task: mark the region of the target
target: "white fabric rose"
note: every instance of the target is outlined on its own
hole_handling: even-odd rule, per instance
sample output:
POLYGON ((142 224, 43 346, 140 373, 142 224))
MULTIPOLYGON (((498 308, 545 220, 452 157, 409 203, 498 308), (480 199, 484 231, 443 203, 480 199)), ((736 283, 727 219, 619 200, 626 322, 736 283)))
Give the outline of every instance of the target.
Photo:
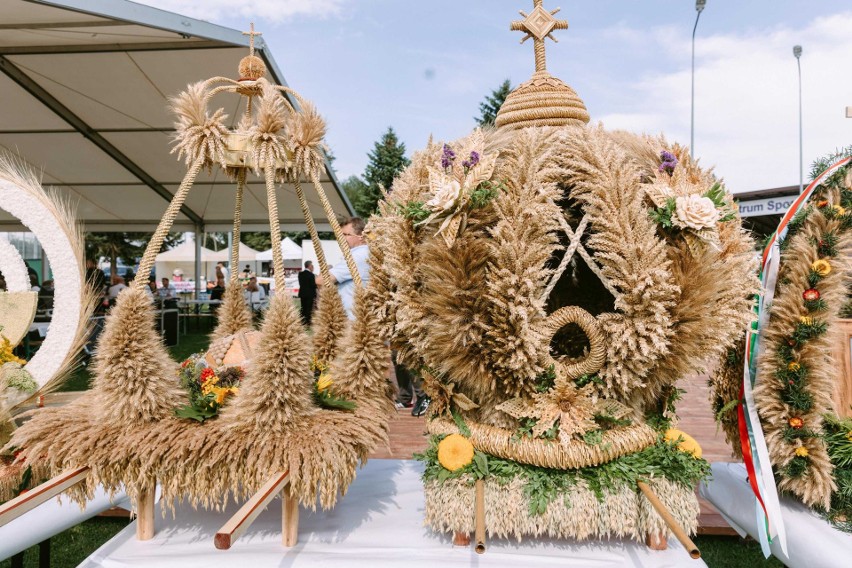
POLYGON ((710 198, 692 194, 694 195, 680 196, 676 198, 676 207, 672 219, 673 224, 678 227, 699 230, 714 228, 719 218, 719 213, 713 201, 710 198))
POLYGON ((461 186, 459 182, 455 180, 449 180, 438 188, 434 196, 424 204, 428 209, 434 212, 441 212, 451 210, 454 206, 459 197, 461 190, 461 186))

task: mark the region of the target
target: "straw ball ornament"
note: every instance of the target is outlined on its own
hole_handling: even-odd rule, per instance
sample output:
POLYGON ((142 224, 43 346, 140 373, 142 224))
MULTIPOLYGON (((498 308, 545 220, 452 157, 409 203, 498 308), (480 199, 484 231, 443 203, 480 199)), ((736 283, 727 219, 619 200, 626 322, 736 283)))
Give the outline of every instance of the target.
POLYGON ((244 57, 240 60, 238 69, 241 82, 242 80, 250 80, 254 81, 264 76, 266 72, 266 66, 262 59, 253 55, 249 55, 244 57))
POLYGON ((448 470, 455 471, 469 464, 473 460, 474 452, 474 447, 468 439, 459 434, 450 434, 441 441, 438 446, 438 460, 441 465, 448 470))
POLYGON ((545 72, 536 72, 530 80, 522 84, 507 97, 496 117, 495 124, 498 128, 508 127, 513 128, 522 128, 536 126, 566 126, 570 125, 583 126, 589 123, 590 117, 584 103, 573 89, 561 80, 545 72))

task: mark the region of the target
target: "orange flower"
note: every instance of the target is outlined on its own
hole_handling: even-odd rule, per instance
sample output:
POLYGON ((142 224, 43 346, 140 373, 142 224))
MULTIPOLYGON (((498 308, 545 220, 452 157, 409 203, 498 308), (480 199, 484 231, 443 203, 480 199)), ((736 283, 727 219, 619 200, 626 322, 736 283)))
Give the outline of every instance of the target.
POLYGON ((815 272, 820 276, 824 277, 828 275, 831 271, 832 267, 829 261, 825 259, 818 259, 812 263, 811 269, 815 272))
POLYGON ((459 434, 450 434, 442 440, 438 445, 438 460, 441 465, 448 470, 454 471, 464 467, 473 461, 474 451, 474 447, 468 439, 459 434))
POLYGON ((804 425, 804 420, 800 417, 791 417, 788 421, 789 426, 795 429, 801 429, 804 425))
POLYGON ((806 457, 810 454, 807 448, 803 446, 796 448, 795 453, 796 456, 801 457, 806 457))
POLYGON ((794 362, 789 363, 787 367, 788 371, 794 372, 799 370, 802 367, 799 363, 794 361, 794 362))
POLYGON ((818 208, 822 208, 827 207, 829 203, 828 200, 819 200, 821 201, 817 202, 817 206, 818 208))
POLYGON ((803 291, 803 299, 807 301, 814 301, 819 300, 820 296, 820 292, 815 288, 811 288, 803 291))

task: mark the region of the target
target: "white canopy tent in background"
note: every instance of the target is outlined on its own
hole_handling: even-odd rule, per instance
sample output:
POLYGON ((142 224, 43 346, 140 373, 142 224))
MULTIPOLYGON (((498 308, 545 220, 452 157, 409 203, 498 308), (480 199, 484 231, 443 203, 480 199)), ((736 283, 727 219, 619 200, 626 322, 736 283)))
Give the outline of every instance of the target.
MULTIPOLYGON (((229 267, 229 269, 234 270, 238 273, 242 271, 247 264, 255 274, 258 274, 259 261, 258 256, 260 252, 250 247, 244 243, 240 242, 239 247, 239 265, 236 267, 229 267)), ((230 252, 227 248, 211 254, 211 259, 215 262, 223 262, 228 266, 230 259, 230 252)))
MULTIPOLYGON (((321 245, 329 266, 333 266, 338 263, 344 262, 342 253, 339 244, 334 240, 322 240, 321 245)), ((314 263, 314 272, 319 274, 319 266, 315 249, 311 240, 302 240, 303 262, 310 260, 314 263)))
MULTIPOLYGON (((188 84, 218 76, 236 77, 238 61, 248 53, 248 36, 234 30, 124 0, 3 0, 0 4, 0 93, 0 149, 16 154, 42 175, 45 185, 53 186, 70 199, 87 231, 153 231, 185 174, 186 166, 170 154, 175 119, 169 111, 168 98, 184 90, 188 84)), ((229 231, 232 227, 235 187, 218 169, 200 174, 175 223, 173 231, 229 231)), ((243 202, 243 230, 268 230, 268 218, 264 180, 250 174, 243 202)), ((287 184, 280 187, 279 218, 282 230, 304 230, 305 226, 294 188, 287 184)), ((336 215, 355 214, 327 162, 321 180, 336 215)), ((302 186, 319 231, 331 230, 312 184, 304 179, 302 186)), ((224 108, 233 124, 242 114, 245 100, 220 94, 211 100, 210 109, 224 108)), ((256 54, 266 62, 270 80, 287 85, 262 36, 255 39, 256 54)), ((0 209, 0 231, 26 231, 17 219, 0 209)))
MULTIPOLYGON (((156 279, 158 284, 163 277, 172 278, 175 271, 180 270, 183 274, 185 279, 195 279, 195 261, 196 249, 194 241, 185 241, 174 248, 163 252, 156 256, 155 271, 156 279)), ((200 247, 200 260, 202 267, 202 276, 209 278, 216 260, 210 257, 216 253, 205 247, 200 247)))
MULTIPOLYGON (((281 242, 282 255, 284 262, 285 268, 297 269, 301 268, 302 264, 303 250, 297 243, 288 237, 285 237, 281 242)), ((260 252, 256 255, 256 260, 265 263, 272 261, 272 248, 268 250, 260 252)))

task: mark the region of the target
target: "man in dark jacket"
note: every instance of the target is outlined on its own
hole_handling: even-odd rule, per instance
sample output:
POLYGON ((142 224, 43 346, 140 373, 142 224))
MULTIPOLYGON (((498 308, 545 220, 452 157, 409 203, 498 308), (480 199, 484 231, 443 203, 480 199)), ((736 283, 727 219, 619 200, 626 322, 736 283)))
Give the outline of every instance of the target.
POLYGON ((317 290, 316 278, 313 269, 312 261, 309 260, 305 262, 305 269, 298 274, 299 289, 298 296, 301 302, 301 313, 303 321, 307 327, 311 325, 313 307, 316 296, 317 290))

